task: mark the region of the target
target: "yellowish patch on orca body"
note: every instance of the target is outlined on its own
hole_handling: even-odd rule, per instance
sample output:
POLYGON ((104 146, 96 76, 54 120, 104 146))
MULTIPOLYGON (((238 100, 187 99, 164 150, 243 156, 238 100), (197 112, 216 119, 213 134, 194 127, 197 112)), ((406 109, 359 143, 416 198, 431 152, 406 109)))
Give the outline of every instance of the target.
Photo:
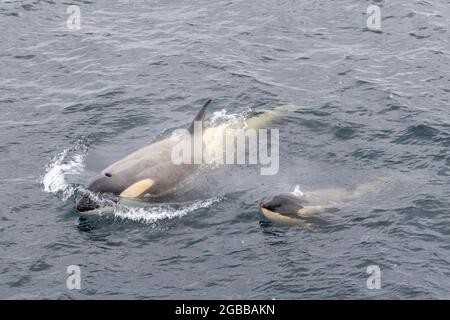
POLYGON ((145 179, 135 183, 123 191, 120 195, 120 197, 129 198, 138 198, 144 195, 154 184, 154 180, 150 179, 145 179))
POLYGON ((301 226, 307 229, 312 229, 312 225, 311 224, 306 222, 299 219, 289 217, 273 211, 269 210, 265 208, 261 208, 261 211, 264 216, 270 220, 277 223, 290 226, 301 226))
POLYGON ((327 212, 331 213, 339 211, 339 209, 337 208, 332 207, 316 206, 306 206, 304 207, 298 211, 298 215, 304 217, 309 217, 323 213, 327 213, 327 212))
POLYGON ((237 134, 240 129, 244 135, 250 134, 249 129, 257 130, 268 126, 272 123, 281 120, 289 115, 290 112, 301 109, 299 107, 292 105, 282 105, 270 110, 265 110, 260 114, 252 117, 245 120, 245 127, 236 128, 231 123, 224 123, 214 127, 205 128, 203 134, 203 143, 205 151, 210 158, 216 160, 217 164, 223 163, 221 159, 223 160, 226 150, 234 150, 235 143, 234 139, 228 139, 227 134, 227 129, 235 129, 237 134))
POLYGON ((300 110, 300 107, 290 104, 286 104, 284 105, 280 105, 276 107, 272 110, 266 110, 261 114, 246 120, 247 128, 252 128, 257 129, 266 127, 274 122, 281 120, 286 117, 292 112, 300 110))

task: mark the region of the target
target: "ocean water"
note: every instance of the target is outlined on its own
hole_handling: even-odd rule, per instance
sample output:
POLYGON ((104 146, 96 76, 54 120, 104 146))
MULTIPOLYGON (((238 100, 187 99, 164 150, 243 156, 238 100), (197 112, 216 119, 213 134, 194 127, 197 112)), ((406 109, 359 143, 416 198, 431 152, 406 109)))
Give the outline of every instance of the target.
POLYGON ((7 299, 253 299, 450 299, 450 57, 449 30, 450 2, 445 0, 399 1, 208 0, 192 1, 173 0, 51 1, 0 1, 0 298, 7 299), (256 165, 230 165, 211 170, 203 169, 179 187, 182 192, 170 202, 116 211, 112 216, 82 218, 74 209, 74 192, 104 167, 142 146, 166 137, 175 129, 187 127, 203 101, 213 99, 208 117, 230 118, 288 103, 302 107, 275 126, 280 131, 280 167, 277 175, 262 176, 256 165), (378 194, 347 203, 341 212, 327 216, 328 225, 315 229, 281 226, 267 221, 260 215, 258 205, 263 197, 274 192, 291 192, 298 183, 303 191, 353 186, 382 177, 391 177, 390 183, 378 194), (69 290, 66 285, 69 265, 79 265, 81 272, 81 290, 69 290), (367 266, 376 265, 381 269, 381 289, 367 289, 367 266), (380 6, 381 30, 374 31, 367 27, 367 6, 380 6), (68 5, 79 5, 81 29, 75 30, 66 26, 68 5))

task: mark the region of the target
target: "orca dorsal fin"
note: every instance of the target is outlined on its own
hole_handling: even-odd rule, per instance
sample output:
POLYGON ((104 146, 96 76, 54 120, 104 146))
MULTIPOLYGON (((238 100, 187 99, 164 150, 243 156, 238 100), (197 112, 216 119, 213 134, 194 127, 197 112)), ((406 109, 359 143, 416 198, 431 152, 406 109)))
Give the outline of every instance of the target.
POLYGON ((209 98, 199 111, 195 117, 188 130, 189 130, 190 134, 193 134, 194 132, 194 124, 196 121, 200 121, 203 123, 205 116, 207 108, 211 101, 209 98))

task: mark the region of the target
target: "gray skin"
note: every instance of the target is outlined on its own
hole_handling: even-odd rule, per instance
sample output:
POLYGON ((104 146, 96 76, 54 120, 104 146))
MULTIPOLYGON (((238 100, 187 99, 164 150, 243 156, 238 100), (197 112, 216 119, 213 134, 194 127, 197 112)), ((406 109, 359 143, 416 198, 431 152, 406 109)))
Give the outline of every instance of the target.
POLYGON ((290 216, 297 216, 299 211, 305 207, 300 197, 294 195, 289 193, 282 193, 280 194, 271 195, 262 201, 260 205, 262 208, 285 215, 290 216))
POLYGON ((317 224, 325 224, 325 221, 314 215, 318 212, 334 211, 334 208, 325 208, 321 206, 310 206, 308 201, 303 196, 299 196, 289 193, 281 193, 272 195, 263 200, 260 204, 261 213, 267 218, 272 221, 280 224, 294 226, 301 226, 307 229, 312 229, 312 223, 317 224))
MULTIPOLYGON (((174 164, 171 158, 171 152, 173 148, 179 141, 169 138, 152 144, 138 150, 111 165, 105 169, 86 186, 87 192, 85 191, 78 195, 76 203, 76 209, 80 212, 85 212, 97 209, 99 205, 92 195, 92 193, 111 194, 118 196, 129 187, 136 183, 145 179, 150 179, 154 181, 154 185, 145 193, 151 195, 160 195, 169 190, 194 173, 199 166, 198 164, 174 164)), ((208 100, 198 113, 193 122, 198 121, 203 121, 206 110, 211 100, 208 100)), ((193 133, 193 123, 189 130, 193 133)))
MULTIPOLYGON (((326 220, 323 220, 319 215, 320 213, 333 212, 339 211, 339 209, 333 206, 327 205, 322 205, 321 197, 317 198, 316 194, 310 193, 309 195, 303 196, 295 195, 291 193, 282 193, 272 195, 264 199, 260 204, 260 211, 265 217, 274 222, 281 224, 295 226, 293 225, 301 226, 307 229, 313 229, 312 224, 311 223, 323 225, 327 224, 326 220)), ((332 201, 336 196, 333 191, 332 201)), ((325 200, 324 204, 328 202, 325 200)))
POLYGON ((348 189, 343 188, 319 190, 310 192, 306 192, 306 194, 280 193, 269 196, 260 203, 260 210, 262 214, 270 220, 278 223, 292 225, 303 225, 304 219, 318 218, 321 213, 333 213, 339 211, 341 206, 346 202, 375 195, 382 191, 391 181, 391 177, 381 177, 374 180, 356 186, 356 187, 348 189))

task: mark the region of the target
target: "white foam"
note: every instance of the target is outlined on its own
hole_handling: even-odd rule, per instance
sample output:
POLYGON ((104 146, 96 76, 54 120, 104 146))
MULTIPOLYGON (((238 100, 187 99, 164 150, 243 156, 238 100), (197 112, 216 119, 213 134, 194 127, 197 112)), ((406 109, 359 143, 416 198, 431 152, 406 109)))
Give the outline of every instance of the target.
POLYGON ((64 150, 52 159, 50 163, 46 167, 45 172, 40 181, 45 192, 56 194, 61 194, 64 201, 71 197, 75 193, 76 187, 68 183, 66 179, 68 175, 80 174, 84 167, 84 162, 87 150, 86 146, 81 143, 76 143, 74 147, 64 150))
POLYGON ((224 110, 214 112, 211 117, 211 118, 208 122, 209 126, 214 127, 216 127, 224 125, 229 128, 231 127, 236 128, 244 128, 246 125, 245 121, 246 119, 246 113, 237 113, 227 114, 226 110, 222 109, 224 110))
POLYGON ((168 220, 182 217, 192 212, 202 208, 206 208, 219 201, 220 201, 220 198, 216 197, 204 200, 200 200, 186 204, 180 209, 171 208, 170 205, 163 205, 148 207, 123 207, 121 206, 114 209, 113 214, 117 218, 141 222, 147 224, 151 224, 161 220, 168 220))

